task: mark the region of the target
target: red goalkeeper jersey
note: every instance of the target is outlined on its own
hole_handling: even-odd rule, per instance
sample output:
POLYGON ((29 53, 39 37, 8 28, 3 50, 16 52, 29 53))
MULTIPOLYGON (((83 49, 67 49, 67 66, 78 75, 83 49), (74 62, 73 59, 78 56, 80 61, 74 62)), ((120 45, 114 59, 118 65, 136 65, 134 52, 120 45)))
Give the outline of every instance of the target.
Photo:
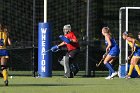
MULTIPOLYGON (((66 42, 66 45, 68 49, 68 51, 74 50, 78 48, 79 48, 79 43, 78 42, 76 43, 72 42, 68 44, 66 42)), ((69 32, 69 33, 65 35, 65 37, 71 40, 75 40, 78 41, 74 33, 75 32, 70 31, 72 32, 69 32)))

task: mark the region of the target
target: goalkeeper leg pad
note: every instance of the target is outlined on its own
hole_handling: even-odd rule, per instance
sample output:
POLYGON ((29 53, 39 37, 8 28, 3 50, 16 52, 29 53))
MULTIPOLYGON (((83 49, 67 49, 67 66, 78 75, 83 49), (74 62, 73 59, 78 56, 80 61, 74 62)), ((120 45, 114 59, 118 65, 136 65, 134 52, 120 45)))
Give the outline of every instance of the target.
POLYGON ((57 61, 60 63, 63 67, 64 65, 65 56, 62 56, 64 57, 60 60, 57 61))
POLYGON ((64 67, 65 77, 70 78, 70 72, 69 61, 69 57, 65 56, 64 57, 64 67))
POLYGON ((79 69, 79 68, 78 64, 74 63, 73 62, 70 66, 71 71, 74 73, 74 76, 78 73, 79 69))

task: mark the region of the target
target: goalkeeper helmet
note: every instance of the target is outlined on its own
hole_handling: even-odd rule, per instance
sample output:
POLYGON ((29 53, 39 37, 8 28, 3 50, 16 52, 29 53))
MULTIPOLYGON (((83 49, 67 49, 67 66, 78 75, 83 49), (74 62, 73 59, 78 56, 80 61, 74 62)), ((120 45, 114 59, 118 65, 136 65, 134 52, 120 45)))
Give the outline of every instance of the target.
POLYGON ((64 24, 63 30, 64 34, 68 34, 71 30, 71 25, 69 24, 65 25, 64 24))

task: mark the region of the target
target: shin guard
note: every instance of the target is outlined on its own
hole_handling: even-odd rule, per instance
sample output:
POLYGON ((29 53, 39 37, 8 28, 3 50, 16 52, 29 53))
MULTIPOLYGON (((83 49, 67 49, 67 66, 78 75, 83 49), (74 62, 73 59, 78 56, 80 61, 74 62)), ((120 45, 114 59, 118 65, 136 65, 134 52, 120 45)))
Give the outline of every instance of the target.
POLYGON ((69 61, 69 57, 65 56, 64 57, 64 67, 65 75, 68 77, 70 77, 70 72, 69 61))

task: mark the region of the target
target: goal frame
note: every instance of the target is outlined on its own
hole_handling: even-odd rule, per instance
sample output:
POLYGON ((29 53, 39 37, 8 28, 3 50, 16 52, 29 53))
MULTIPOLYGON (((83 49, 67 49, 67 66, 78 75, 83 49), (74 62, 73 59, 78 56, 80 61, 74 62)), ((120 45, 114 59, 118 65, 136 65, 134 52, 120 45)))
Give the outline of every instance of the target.
MULTIPOLYGON (((121 7, 119 10, 119 45, 120 49, 119 60, 119 65, 122 65, 121 58, 122 60, 122 48, 121 50, 122 42, 122 10, 125 10, 125 31, 128 32, 129 31, 128 28, 128 15, 130 8, 131 10, 134 9, 140 9, 140 7, 121 7)), ((125 60, 128 61, 128 44, 126 40, 125 45, 125 60)), ((129 71, 128 70, 128 63, 125 63, 125 72, 129 71)))

